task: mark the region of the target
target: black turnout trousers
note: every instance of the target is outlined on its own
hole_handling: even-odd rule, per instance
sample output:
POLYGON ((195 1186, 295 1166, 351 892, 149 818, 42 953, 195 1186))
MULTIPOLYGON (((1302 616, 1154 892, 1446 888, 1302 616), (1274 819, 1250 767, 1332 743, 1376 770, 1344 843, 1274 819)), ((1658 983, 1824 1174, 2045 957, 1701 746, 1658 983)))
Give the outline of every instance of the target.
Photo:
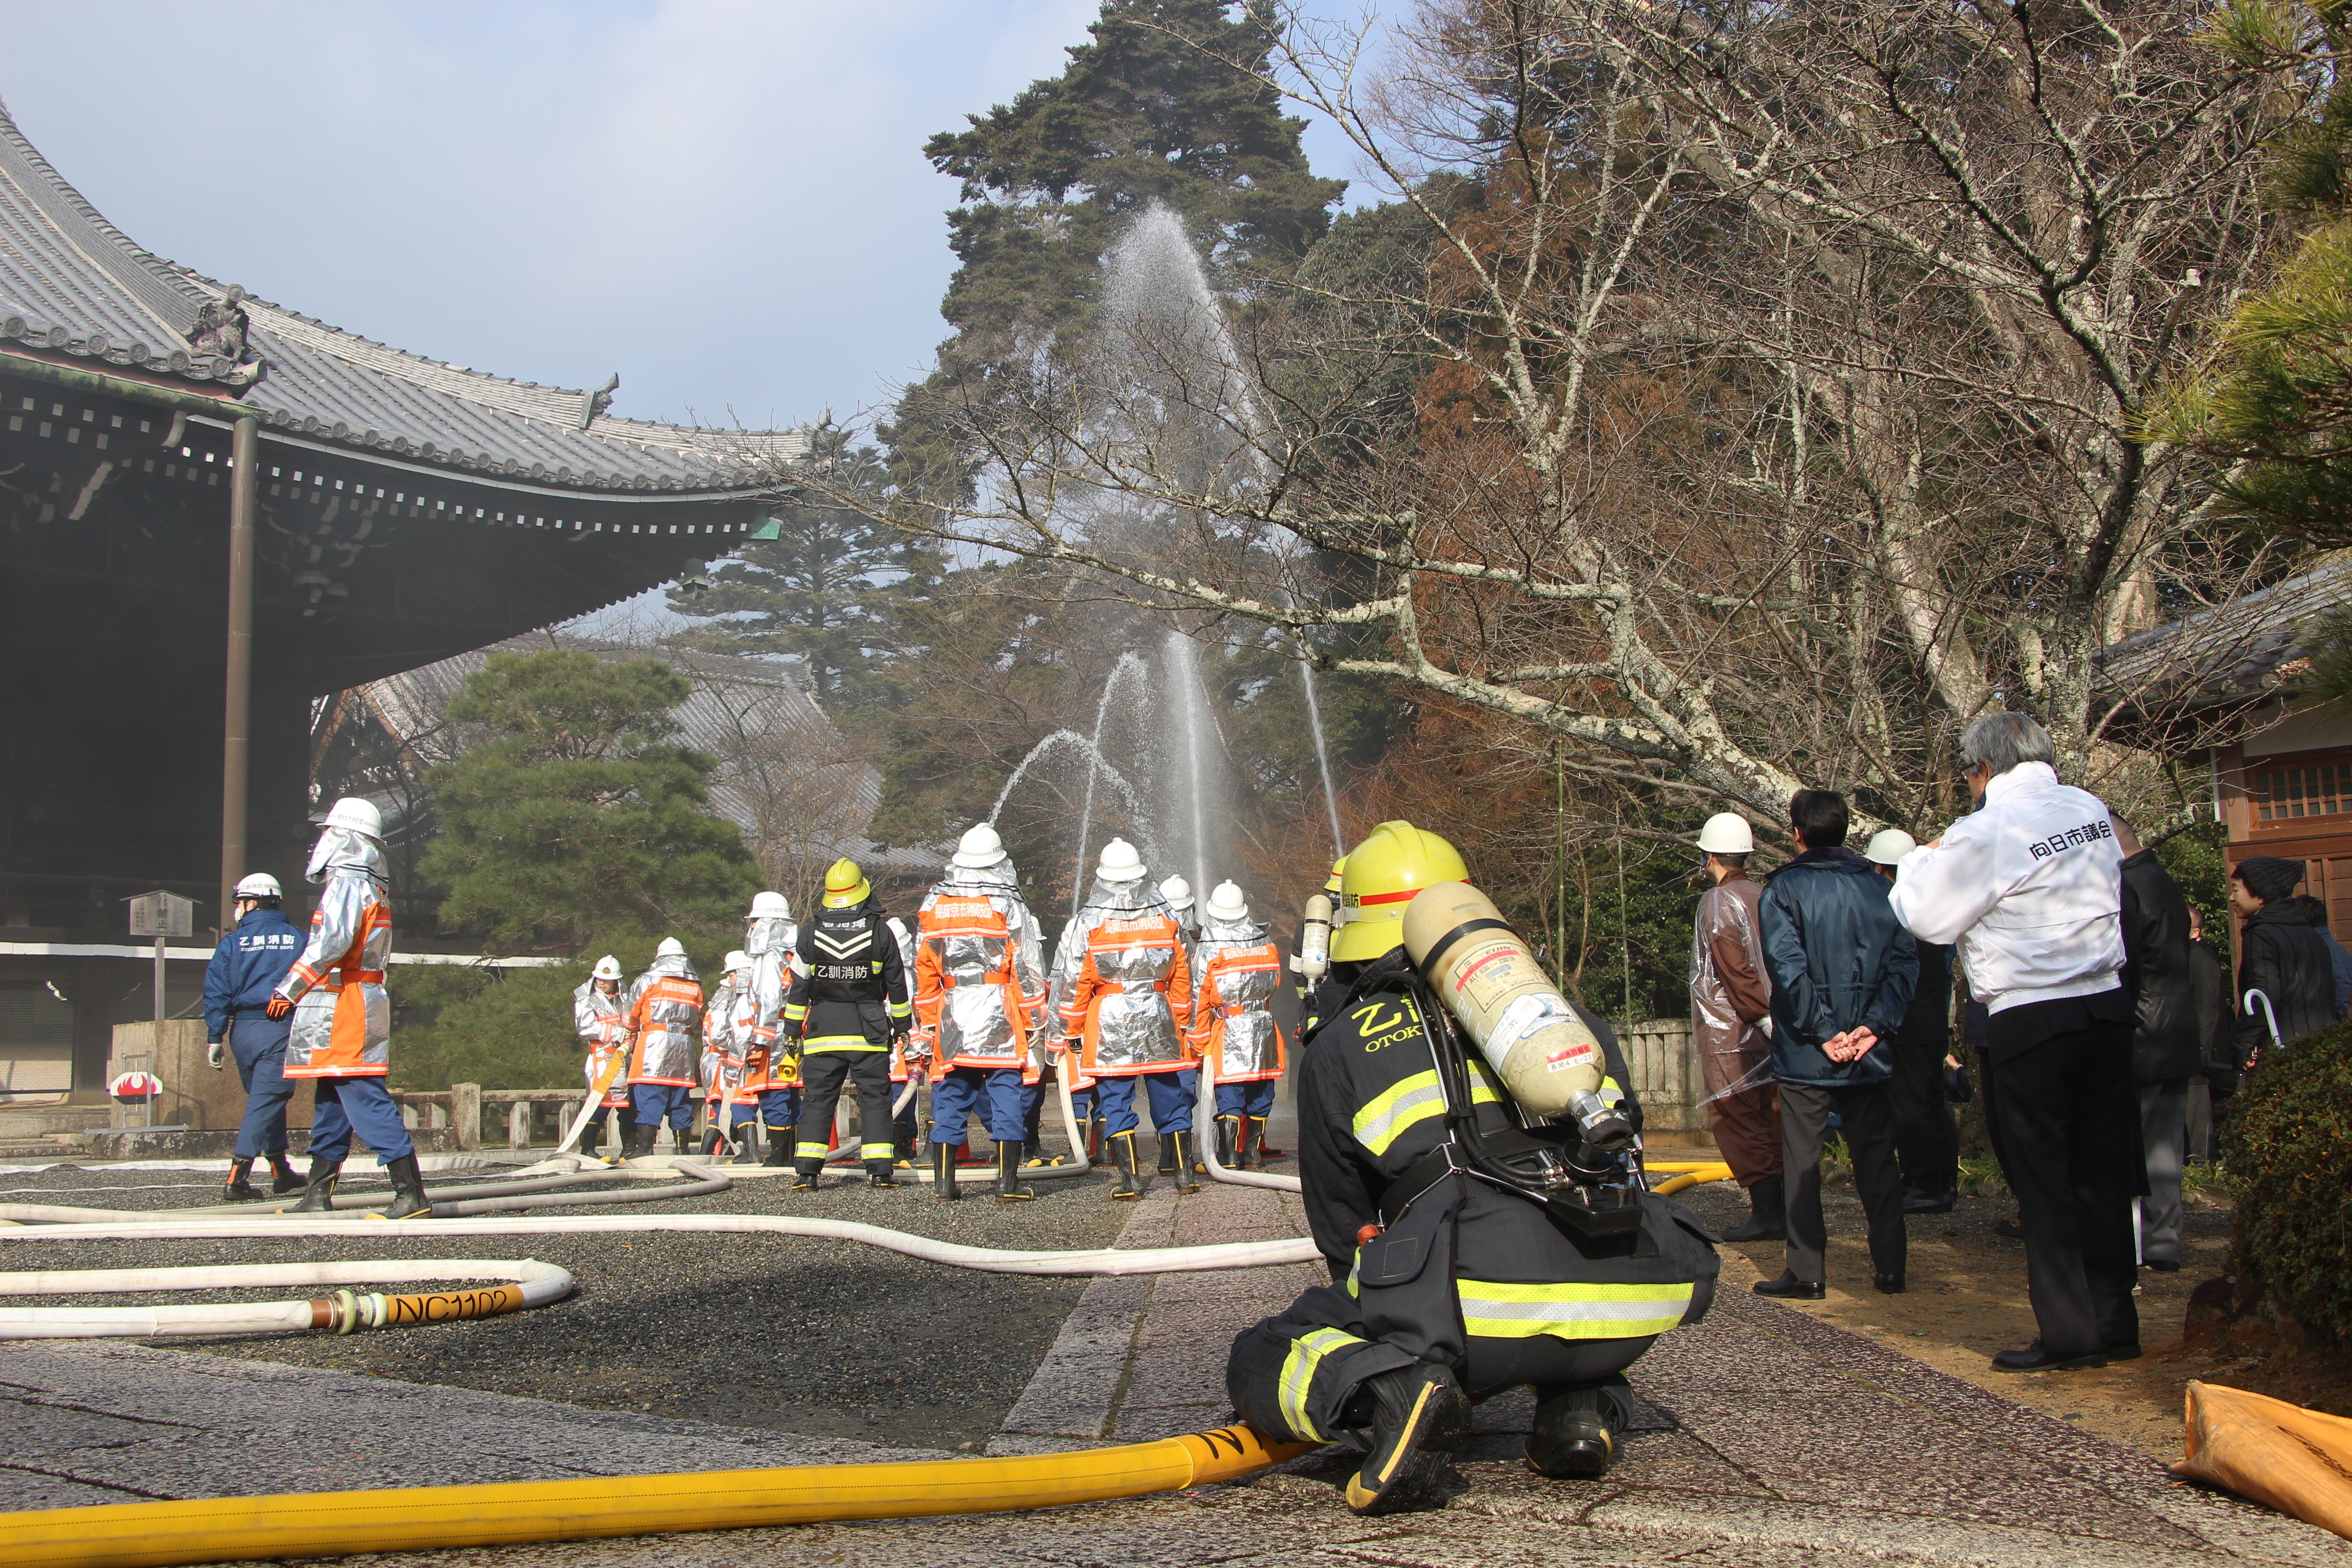
POLYGON ((854 1083, 859 1104, 861 1136, 865 1141, 860 1161, 911 1157, 912 1150, 895 1150, 891 1105, 894 1089, 889 1077, 889 1051, 882 1049, 863 1051, 815 1051, 803 1056, 803 1101, 796 1158, 803 1161, 821 1159, 830 1142, 837 1100, 845 1079, 854 1083))
POLYGON ((2081 1355, 2138 1342, 2131 1215, 2141 1184, 2142 1142, 2132 1070, 2129 1013, 2109 1020, 2073 999, 2014 1009, 2041 1018, 1992 1019, 1990 1045, 1996 1065, 1989 1104, 2004 1172, 2019 1201, 2025 1234, 2030 1294, 2044 1351, 2054 1356, 2081 1355), (2076 1025, 2043 1034, 2042 1025, 2076 1025))

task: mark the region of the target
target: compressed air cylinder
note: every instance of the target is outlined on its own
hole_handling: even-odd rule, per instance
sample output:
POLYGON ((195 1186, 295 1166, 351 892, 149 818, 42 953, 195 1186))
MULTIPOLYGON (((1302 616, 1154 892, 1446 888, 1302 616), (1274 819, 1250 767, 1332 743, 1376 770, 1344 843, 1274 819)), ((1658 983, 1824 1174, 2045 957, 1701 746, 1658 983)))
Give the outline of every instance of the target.
POLYGON ((1572 1096, 1599 1089, 1604 1072, 1604 1058, 1593 1035, 1487 897, 1465 882, 1433 883, 1409 903, 1403 920, 1403 940, 1408 954, 1519 1104, 1534 1116, 1553 1117, 1570 1113, 1572 1096))
POLYGON ((1307 899, 1303 914, 1298 952, 1290 960, 1292 969, 1311 982, 1319 980, 1328 973, 1329 965, 1329 949, 1334 907, 1328 892, 1318 891, 1307 899))

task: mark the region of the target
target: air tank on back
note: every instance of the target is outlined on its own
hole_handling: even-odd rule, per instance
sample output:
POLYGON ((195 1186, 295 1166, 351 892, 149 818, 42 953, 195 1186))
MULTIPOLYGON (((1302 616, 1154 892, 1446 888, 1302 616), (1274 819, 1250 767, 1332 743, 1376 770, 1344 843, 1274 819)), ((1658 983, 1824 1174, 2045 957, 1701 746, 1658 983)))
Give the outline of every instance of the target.
POLYGON ((1465 882, 1432 884, 1413 898, 1403 917, 1403 940, 1408 954, 1520 1106, 1534 1115, 1549 1118, 1570 1114, 1574 1097, 1599 1090, 1605 1070, 1604 1058, 1592 1033, 1486 896, 1465 882))

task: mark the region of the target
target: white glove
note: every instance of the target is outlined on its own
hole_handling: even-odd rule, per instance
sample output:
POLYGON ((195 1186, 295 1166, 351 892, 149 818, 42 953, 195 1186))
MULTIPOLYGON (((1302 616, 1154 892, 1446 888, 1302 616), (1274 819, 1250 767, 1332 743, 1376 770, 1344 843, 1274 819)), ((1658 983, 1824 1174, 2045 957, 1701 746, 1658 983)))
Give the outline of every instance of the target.
POLYGON ((208 1066, 216 1070, 222 1068, 225 1061, 226 1048, 224 1042, 215 1040, 208 1043, 206 1056, 208 1066))

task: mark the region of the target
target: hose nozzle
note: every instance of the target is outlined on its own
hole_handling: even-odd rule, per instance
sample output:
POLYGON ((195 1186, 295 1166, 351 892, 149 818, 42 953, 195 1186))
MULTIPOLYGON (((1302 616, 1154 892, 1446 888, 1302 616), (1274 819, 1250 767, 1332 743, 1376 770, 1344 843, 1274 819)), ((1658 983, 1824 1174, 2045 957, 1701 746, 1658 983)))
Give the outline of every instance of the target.
POLYGON ((1621 1111, 1592 1090, 1580 1090, 1570 1097, 1569 1110, 1588 1149, 1605 1152, 1617 1152, 1630 1147, 1634 1138, 1633 1129, 1621 1111))

